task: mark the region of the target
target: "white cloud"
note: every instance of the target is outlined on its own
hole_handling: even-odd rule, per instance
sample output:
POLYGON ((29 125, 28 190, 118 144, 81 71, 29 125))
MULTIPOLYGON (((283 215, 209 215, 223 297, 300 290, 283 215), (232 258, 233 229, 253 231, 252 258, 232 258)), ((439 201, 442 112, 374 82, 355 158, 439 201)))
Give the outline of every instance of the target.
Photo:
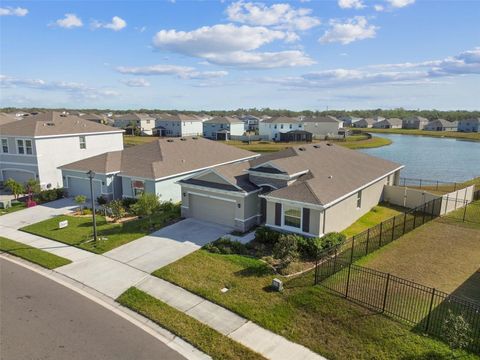
POLYGON ((402 8, 412 4, 415 3, 415 0, 386 0, 392 7, 397 8, 402 8))
POLYGON ((380 11, 384 11, 384 9, 385 9, 383 5, 377 4, 375 5, 374 6, 375 11, 382 12, 380 11))
POLYGON ((205 26, 189 32, 173 30, 161 30, 154 36, 153 43, 155 47, 166 50, 206 60, 211 63, 228 66, 238 66, 248 68, 268 68, 287 66, 311 65, 315 62, 301 51, 258 52, 252 51, 277 40, 290 42, 296 39, 295 33, 269 29, 265 27, 237 26, 233 24, 219 24, 212 26, 205 26))
POLYGON ((198 71, 192 67, 173 65, 168 65, 158 64, 160 65, 155 65, 139 67, 129 67, 121 66, 116 68, 117 71, 123 74, 138 75, 148 76, 161 75, 171 75, 176 76, 183 79, 207 79, 223 77, 229 74, 227 71, 198 71))
POLYGON ((347 87, 361 86, 375 84, 420 84, 431 83, 432 81, 441 77, 452 77, 473 74, 480 75, 480 46, 471 50, 462 53, 458 55, 441 60, 435 60, 416 63, 383 64, 354 69, 333 69, 307 73, 297 77, 269 78, 264 79, 264 81, 281 85, 288 88, 324 88, 347 87))
POLYGON ((74 14, 70 13, 66 13, 64 17, 64 18, 56 20, 54 24, 60 27, 69 29, 77 27, 82 27, 83 23, 81 19, 74 14))
POLYGON ((11 77, 4 75, 0 75, 0 86, 6 88, 19 87, 50 91, 58 91, 65 92, 74 98, 95 99, 105 98, 119 95, 116 91, 104 88, 97 88, 85 85, 85 84, 75 82, 57 81, 47 81, 40 79, 28 79, 11 77))
POLYGON ((262 3, 245 2, 241 0, 229 5, 226 11, 228 18, 232 21, 251 25, 270 26, 274 26, 280 29, 299 30, 307 30, 321 24, 318 18, 311 16, 312 10, 304 8, 295 9, 290 4, 284 3, 273 4, 269 6, 262 3))
POLYGON ((323 43, 339 42, 345 45, 358 40, 361 40, 375 37, 378 27, 369 24, 366 18, 362 16, 356 16, 356 17, 349 19, 345 22, 341 22, 337 20, 333 20, 330 22, 331 28, 325 32, 323 36, 319 40, 323 43))
POLYGON ((123 81, 121 82, 130 87, 149 87, 150 85, 150 83, 146 80, 142 78, 134 78, 136 79, 122 80, 123 81))
POLYGON ((361 9, 366 7, 362 0, 338 0, 338 4, 340 8, 345 9, 361 9))
POLYGON ((110 23, 104 23, 94 20, 91 25, 94 29, 102 28, 109 29, 115 31, 119 31, 126 27, 127 25, 126 21, 121 18, 115 15, 110 23))
POLYGON ((28 14, 28 9, 19 7, 14 8, 12 7, 0 7, 0 16, 17 16, 22 17, 28 14))

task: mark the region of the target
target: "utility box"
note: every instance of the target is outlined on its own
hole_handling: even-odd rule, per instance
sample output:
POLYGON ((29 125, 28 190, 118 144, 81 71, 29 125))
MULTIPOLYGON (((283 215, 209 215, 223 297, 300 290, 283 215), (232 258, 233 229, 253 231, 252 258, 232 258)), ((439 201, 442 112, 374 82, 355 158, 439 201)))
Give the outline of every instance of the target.
POLYGON ((276 278, 275 277, 272 281, 272 287, 275 291, 279 291, 279 292, 283 291, 283 282, 280 280, 276 278))

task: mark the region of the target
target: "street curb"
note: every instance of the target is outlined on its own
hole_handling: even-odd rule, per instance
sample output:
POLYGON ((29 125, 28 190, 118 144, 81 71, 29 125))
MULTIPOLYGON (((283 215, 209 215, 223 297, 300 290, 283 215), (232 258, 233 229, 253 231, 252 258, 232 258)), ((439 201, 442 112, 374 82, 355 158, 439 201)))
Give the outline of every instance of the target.
POLYGON ((186 358, 190 360, 205 360, 212 358, 179 337, 158 325, 149 319, 121 305, 111 298, 81 283, 55 271, 46 269, 22 259, 2 252, 0 252, 0 258, 18 265, 43 276, 77 293, 98 304, 126 320, 149 334, 186 358))

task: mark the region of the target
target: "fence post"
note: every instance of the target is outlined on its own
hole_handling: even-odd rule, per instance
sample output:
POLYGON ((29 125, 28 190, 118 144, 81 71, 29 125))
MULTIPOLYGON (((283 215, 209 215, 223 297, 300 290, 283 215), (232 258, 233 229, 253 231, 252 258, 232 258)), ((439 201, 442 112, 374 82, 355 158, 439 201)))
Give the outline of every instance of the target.
POLYGON ((353 263, 354 253, 354 252, 355 236, 355 234, 352 239, 351 254, 350 259, 350 263, 353 263))
POLYGON ((455 204, 455 211, 457 208, 458 194, 458 190, 456 193, 455 204))
POLYGON ((345 297, 348 298, 349 283, 350 279, 351 268, 352 264, 349 264, 347 276, 347 282, 346 286, 345 297))
POLYGON ((431 314, 433 306, 435 294, 435 288, 433 288, 432 291, 432 295, 430 301, 429 310, 428 314, 425 328, 425 332, 428 332, 429 326, 430 324, 431 314))
POLYGON ((402 235, 406 234, 405 233, 406 228, 406 224, 407 212, 405 212, 404 215, 403 231, 403 233, 402 235))
POLYGON ((335 247, 334 263, 333 264, 333 274, 337 273, 336 272, 336 268, 337 256, 337 248, 335 247))
POLYGON ((416 220, 417 216, 416 212, 417 208, 415 208, 414 211, 415 211, 413 215, 414 215, 413 224, 413 229, 415 229, 416 225, 416 220))
POLYGON ((436 190, 438 190, 439 182, 437 179, 436 184, 436 190))
POLYGON ((390 279, 390 273, 388 273, 386 282, 384 295, 382 309, 382 314, 385 310, 387 297, 387 295, 390 279))
POLYGON ((420 186, 419 186, 421 190, 422 186, 422 179, 420 179, 419 182, 420 186))
POLYGON ((370 234, 370 229, 369 227, 367 231, 367 235, 366 250, 366 256, 368 253, 369 242, 370 234))
POLYGON ((395 240, 394 239, 395 227, 396 216, 394 216, 393 219, 392 230, 392 234, 391 241, 395 240))
POLYGON ((383 224, 383 220, 380 224, 380 228, 379 243, 379 249, 382 245, 382 238, 383 224))
POLYGON ((465 222, 467 207, 469 206, 465 205, 464 208, 464 210, 462 222, 465 222))
POLYGON ((319 256, 317 253, 315 264, 314 282, 314 285, 317 285, 318 283, 318 264, 319 256))
POLYGON ((455 181, 454 186, 454 190, 452 191, 456 191, 457 184, 455 181))
POLYGON ((424 225, 425 221, 426 209, 426 204, 425 202, 423 209, 423 215, 422 222, 424 225))

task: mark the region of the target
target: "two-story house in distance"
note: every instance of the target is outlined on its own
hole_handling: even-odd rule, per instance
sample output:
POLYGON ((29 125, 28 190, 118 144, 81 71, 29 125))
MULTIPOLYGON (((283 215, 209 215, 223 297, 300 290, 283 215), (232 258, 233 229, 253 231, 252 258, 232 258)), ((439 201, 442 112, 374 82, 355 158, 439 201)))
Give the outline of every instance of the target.
POLYGON ((10 178, 23 183, 31 179, 38 179, 43 188, 51 188, 64 186, 61 172, 58 167, 65 164, 107 152, 123 149, 123 130, 118 129, 86 120, 81 117, 60 112, 49 111, 45 113, 29 116, 21 120, 10 122, 0 126, 0 181, 4 181, 10 178))
POLYGON ((268 138, 268 140, 279 141, 281 137, 280 134, 298 130, 303 130, 304 125, 298 118, 282 116, 270 118, 265 120, 259 124, 259 135, 264 136, 268 138))

